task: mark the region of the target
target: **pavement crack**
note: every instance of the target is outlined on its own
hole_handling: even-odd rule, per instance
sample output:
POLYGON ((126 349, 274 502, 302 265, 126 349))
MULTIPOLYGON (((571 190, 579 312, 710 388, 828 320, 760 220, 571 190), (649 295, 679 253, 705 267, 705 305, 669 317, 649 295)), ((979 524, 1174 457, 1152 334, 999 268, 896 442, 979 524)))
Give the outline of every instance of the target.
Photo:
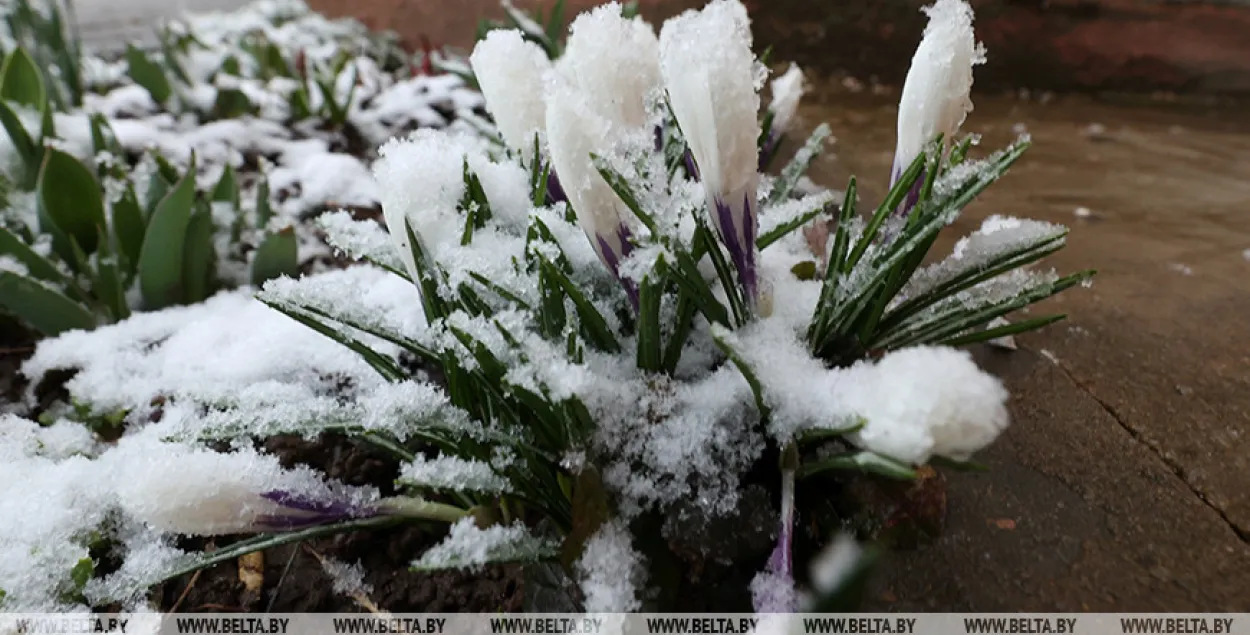
POLYGON ((1117 412, 1113 406, 1101 398, 1084 382, 1077 377, 1055 357, 1045 354, 1041 356, 1051 362, 1072 384, 1091 398, 1136 441, 1148 449, 1173 472, 1176 477, 1206 506, 1216 513, 1243 543, 1250 544, 1250 529, 1241 527, 1229 517, 1226 511, 1209 501, 1205 494, 1185 477, 1185 469, 1180 464, 1166 456, 1160 448, 1132 426, 1117 412))

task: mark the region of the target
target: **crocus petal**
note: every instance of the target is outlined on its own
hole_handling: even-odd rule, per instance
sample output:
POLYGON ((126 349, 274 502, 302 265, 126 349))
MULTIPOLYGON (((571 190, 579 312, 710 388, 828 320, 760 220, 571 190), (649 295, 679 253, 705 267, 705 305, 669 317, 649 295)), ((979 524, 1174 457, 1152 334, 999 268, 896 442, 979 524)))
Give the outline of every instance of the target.
POLYGON ((523 153, 532 152, 535 135, 545 129, 545 106, 542 89, 544 76, 551 68, 550 60, 539 46, 523 38, 520 31, 513 29, 497 29, 489 32, 475 47, 470 57, 470 63, 486 102, 486 106, 493 118, 506 144, 512 149, 523 153))
POLYGON ((938 0, 932 5, 923 9, 930 19, 914 55, 901 94, 897 124, 897 143, 891 180, 892 184, 924 148, 940 134, 949 142, 973 107, 970 96, 973 81, 972 66, 985 62, 984 48, 975 42, 972 24, 973 10, 966 0, 938 0))
POLYGON ((216 535, 284 530, 373 515, 377 493, 370 490, 329 486, 309 468, 283 469, 276 458, 246 449, 227 454, 175 444, 159 443, 143 440, 120 446, 116 457, 119 487, 117 493, 121 509, 131 516, 159 530, 186 535, 216 535))
POLYGON ((622 17, 620 3, 610 3, 580 14, 570 25, 570 33, 565 50, 556 67, 565 80, 580 89, 592 111, 614 123, 629 127, 644 127, 648 122, 647 101, 660 89, 659 45, 651 25, 637 17, 629 19, 622 17))
POLYGON ((579 224, 586 233, 600 258, 617 277, 619 265, 633 248, 629 240, 630 232, 626 220, 630 215, 623 203, 598 171, 591 159, 591 154, 604 154, 612 148, 612 140, 620 138, 621 127, 598 115, 592 110, 584 93, 558 75, 552 75, 548 88, 547 131, 551 160, 563 191, 575 211, 579 224))
POLYGON ((755 268, 756 194, 758 179, 759 97, 755 88, 756 72, 746 9, 736 0, 715 0, 700 11, 689 11, 665 23, 660 35, 661 69, 673 113, 684 134, 707 194, 711 219, 737 266, 747 297, 754 303, 757 289, 755 268))

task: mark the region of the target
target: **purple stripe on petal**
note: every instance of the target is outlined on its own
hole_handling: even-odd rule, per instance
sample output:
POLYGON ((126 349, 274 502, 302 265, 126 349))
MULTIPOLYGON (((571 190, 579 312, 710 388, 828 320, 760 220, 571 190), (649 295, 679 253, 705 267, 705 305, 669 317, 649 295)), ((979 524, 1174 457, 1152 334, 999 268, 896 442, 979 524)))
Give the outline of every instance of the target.
POLYGON ((658 152, 662 151, 664 146, 664 130, 662 126, 656 125, 654 128, 654 150, 658 152))
POLYGON ((628 227, 622 224, 617 227, 617 238, 621 246, 620 253, 615 250, 613 243, 601 235, 595 235, 595 240, 599 248, 602 260, 612 274, 623 286, 634 309, 637 310, 639 303, 638 289, 636 284, 633 280, 623 279, 619 273, 620 262, 632 252, 633 245, 628 227))
POLYGON ((352 518, 368 517, 378 513, 373 507, 359 505, 340 500, 317 499, 302 495, 280 490, 274 490, 260 493, 261 497, 290 510, 291 514, 282 514, 262 515, 259 521, 267 526, 281 528, 285 526, 308 526, 352 518))
POLYGON ((700 173, 697 165, 690 150, 688 148, 683 155, 683 161, 688 174, 694 181, 700 181, 700 173))
POLYGON ((546 198, 549 205, 553 205, 560 202, 568 202, 566 194, 553 167, 548 173, 547 182, 546 198))
POLYGON ((714 201, 716 211, 714 219, 721 237, 739 274, 747 300, 752 303, 756 300, 757 282, 755 266, 754 229, 755 221, 751 204, 751 196, 748 192, 744 197, 744 207, 740 210, 735 210, 718 196, 714 201), (741 214, 744 233, 750 240, 745 246, 741 241, 737 229, 736 214, 741 214))

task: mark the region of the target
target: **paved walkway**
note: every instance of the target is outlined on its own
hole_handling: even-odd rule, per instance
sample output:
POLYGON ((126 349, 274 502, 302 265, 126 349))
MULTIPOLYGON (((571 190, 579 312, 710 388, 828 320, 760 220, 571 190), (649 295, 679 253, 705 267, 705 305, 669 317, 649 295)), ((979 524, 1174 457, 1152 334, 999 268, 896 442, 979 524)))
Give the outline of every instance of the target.
MULTIPOLYGON (((1250 610, 1250 319, 1250 215, 1250 120, 1243 111, 1188 110, 1164 103, 1145 107, 1116 107, 1063 97, 1047 105, 979 96, 967 130, 984 134, 984 150, 1002 147, 1021 129, 1030 131, 1035 145, 1009 174, 989 189, 949 231, 956 237, 975 229, 985 215, 996 213, 1037 218, 1071 226, 1067 248, 1046 261, 1062 273, 1098 268, 1092 289, 1075 288, 1031 313, 1067 313, 1069 320, 1021 338, 1018 352, 980 350, 981 364, 1004 379, 1012 394, 1013 426, 979 458, 992 467, 988 474, 955 474, 950 477, 948 530, 930 547, 892 554, 872 601, 878 609, 1008 611, 1018 610, 1109 611, 1250 610)), ((822 162, 816 180, 838 185, 855 172, 866 201, 878 201, 891 158, 895 99, 842 93, 817 95, 804 111, 810 124, 827 119, 838 138, 836 160, 822 162)))
POLYGON ((72 3, 85 47, 96 50, 109 50, 123 47, 128 42, 136 40, 144 42, 150 41, 154 28, 163 20, 180 16, 189 11, 195 12, 233 9, 247 4, 247 0, 60 0, 72 3))

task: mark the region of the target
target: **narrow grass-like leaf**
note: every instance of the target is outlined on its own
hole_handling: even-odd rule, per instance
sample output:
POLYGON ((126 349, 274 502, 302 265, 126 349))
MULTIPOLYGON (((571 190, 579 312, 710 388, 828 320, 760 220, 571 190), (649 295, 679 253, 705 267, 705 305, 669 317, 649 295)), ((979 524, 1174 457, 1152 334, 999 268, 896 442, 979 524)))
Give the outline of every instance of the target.
POLYGON ((1093 269, 1070 275, 1053 282, 1044 282, 1029 287, 1010 297, 971 309, 958 302, 952 302, 948 308, 938 310, 900 326, 897 334, 885 339, 879 343, 879 347, 891 349, 922 344, 942 342, 952 338, 965 331, 990 322, 997 318, 1061 292, 1089 279, 1094 273, 1093 269))
POLYGON ((944 340, 940 344, 944 346, 962 346, 1014 335, 1042 328, 1067 318, 1066 314, 1058 314, 1015 322, 1001 326, 972 332, 944 340))
POLYGON ((653 235, 658 236, 658 230, 654 218, 642 208, 635 195, 629 181, 599 156, 592 154, 590 158, 599 173, 622 201, 653 235))
POLYGON ((45 336, 54 336, 69 330, 80 329, 91 330, 97 325, 96 317, 87 309, 46 284, 34 279, 22 277, 13 272, 0 271, 0 306, 45 336))
POLYGON ((210 116, 213 120, 233 119, 256 113, 257 107, 245 93, 238 89, 230 88, 218 90, 210 116))
POLYGON ((636 333, 636 365, 639 370, 656 373, 663 370, 663 348, 661 320, 661 312, 664 290, 667 282, 665 272, 667 268, 661 257, 653 269, 644 278, 639 287, 639 303, 636 333))
POLYGON ((676 318, 673 331, 665 348, 663 367, 664 371, 670 374, 674 373, 679 363, 686 344, 693 329, 693 319, 697 310, 696 302, 692 298, 691 294, 681 288, 678 293, 676 312, 676 318))
POLYGON ((883 332, 892 328, 932 305, 978 284, 1041 259, 1061 249, 1067 230, 1057 233, 1004 253, 979 267, 968 269, 935 286, 931 289, 906 300, 893 309, 880 325, 883 332))
POLYGON ((762 250, 794 231, 810 222, 827 209, 827 206, 822 205, 787 222, 760 236, 757 240, 757 247, 762 250))
POLYGON ((470 271, 468 275, 484 287, 508 301, 513 303, 522 309, 530 310, 531 306, 517 294, 490 280, 478 272, 470 271))
POLYGON ((548 276, 560 285, 564 293, 573 303, 578 313, 579 319, 584 335, 591 344, 601 351, 610 352, 619 352, 621 348, 607 321, 595 306, 585 296, 580 288, 565 274, 544 258, 541 265, 545 269, 548 276))
POLYGON ((721 248, 720 244, 711 231, 700 219, 695 234, 695 241, 701 241, 703 250, 709 257, 717 274, 730 305, 735 325, 742 325, 747 321, 748 313, 745 301, 742 296, 742 290, 721 248))
POLYGON ((353 336, 294 306, 278 302, 259 296, 260 301, 290 317, 351 350, 357 354, 386 380, 394 382, 401 381, 407 378, 407 374, 395 360, 374 350, 353 336))
POLYGON ((858 451, 830 457, 822 460, 802 464, 797 473, 798 478, 804 478, 830 470, 854 470, 888 477, 900 480, 913 480, 917 477, 915 470, 906 464, 885 456, 869 451, 858 451))
POLYGON ((802 176, 806 174, 815 158, 823 151, 825 142, 832 134, 829 124, 821 123, 812 133, 802 148, 798 151, 793 159, 783 169, 767 199, 767 204, 775 204, 786 200, 794 190, 802 176))
POLYGON ((922 173, 927 156, 923 151, 913 161, 896 182, 873 215, 856 245, 844 262, 842 272, 849 272, 858 264, 860 259, 871 243, 875 240, 881 227, 889 216, 895 212, 922 173))
POLYGON ((423 307, 426 316, 427 322, 431 323, 438 319, 446 317, 451 311, 439 293, 443 284, 442 276, 437 264, 429 255, 421 239, 412 226, 410 220, 404 220, 411 253, 418 273, 417 285, 419 289, 423 307))
POLYGON ((771 412, 765 401, 762 384, 754 371, 749 364, 732 346, 729 342, 731 335, 730 331, 722 326, 713 324, 711 328, 711 333, 717 346, 735 366, 743 376, 752 390, 757 409, 762 419, 767 420, 771 412))

